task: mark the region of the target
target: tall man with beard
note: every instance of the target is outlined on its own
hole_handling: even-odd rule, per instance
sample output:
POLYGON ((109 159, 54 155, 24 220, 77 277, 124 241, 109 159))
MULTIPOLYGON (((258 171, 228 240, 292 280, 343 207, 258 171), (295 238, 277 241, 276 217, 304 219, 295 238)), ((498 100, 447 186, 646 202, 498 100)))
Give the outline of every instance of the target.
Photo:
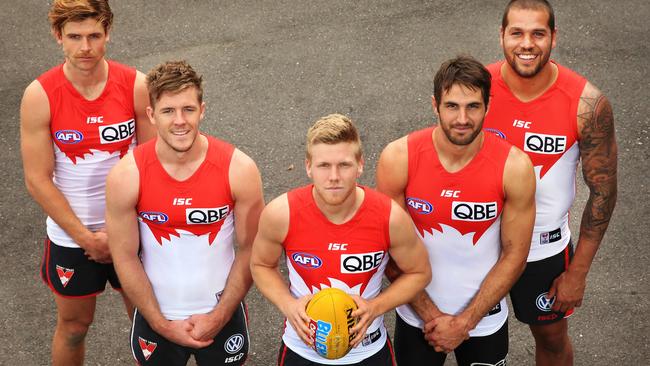
MULTIPOLYGON (((48 15, 54 37, 63 50, 66 61, 41 75, 26 88, 21 105, 21 147, 26 185, 29 192, 47 215, 47 237, 40 275, 53 292, 57 310, 57 321, 52 343, 52 365, 81 365, 84 359, 86 334, 94 316, 97 295, 103 291, 108 280, 116 290, 121 287, 113 268, 104 228, 105 182, 108 172, 137 142, 145 142, 155 134, 146 117, 145 111, 148 101, 144 75, 129 67, 104 58, 113 18, 113 14, 106 0, 54 0, 48 15)), ((124 298, 130 315, 133 306, 124 298)))
MULTIPOLYGON (((480 63, 469 57, 458 57, 442 64, 434 79, 433 107, 439 118, 439 125, 414 132, 389 144, 381 154, 377 171, 377 188, 407 208, 427 249, 432 269, 432 281, 409 305, 399 306, 395 332, 395 349, 398 365, 443 365, 448 352, 453 351, 460 366, 480 364, 504 365, 508 349, 507 305, 504 297, 524 269, 534 220, 534 201, 535 181, 531 162, 523 152, 493 135, 481 130, 489 104, 490 74, 480 63)), ((399 267, 389 264, 386 274, 391 278, 399 273, 399 267)))
POLYGON ((573 361, 573 350, 568 334, 567 316, 582 304, 589 269, 607 228, 616 202, 617 184, 617 145, 615 139, 612 108, 607 98, 594 86, 581 76, 549 59, 552 49, 556 46, 557 34, 553 9, 546 0, 512 0, 503 13, 500 38, 505 60, 488 66, 493 78, 491 107, 484 126, 488 130, 496 133, 527 153, 534 164, 537 182, 535 226, 526 270, 510 292, 516 318, 529 325, 536 342, 536 360, 538 365, 571 365, 573 361), (574 255, 569 226, 569 210, 575 198, 575 183, 578 160, 582 161, 582 172, 589 191, 589 198, 584 208, 576 249, 574 255))

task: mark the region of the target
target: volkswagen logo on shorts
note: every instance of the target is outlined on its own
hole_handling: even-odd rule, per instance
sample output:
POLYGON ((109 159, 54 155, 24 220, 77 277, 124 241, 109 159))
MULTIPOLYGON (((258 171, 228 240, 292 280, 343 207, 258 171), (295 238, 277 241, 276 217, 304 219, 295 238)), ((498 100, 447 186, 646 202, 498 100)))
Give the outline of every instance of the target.
POLYGON ((230 354, 234 354, 240 351, 242 348, 244 344, 244 339, 243 335, 239 334, 234 334, 236 335, 233 335, 227 339, 224 345, 225 350, 230 354))
POLYGON ((546 312, 550 312, 552 307, 555 300, 555 297, 549 299, 545 296, 549 293, 548 292, 544 292, 537 297, 536 302, 536 306, 537 306, 539 310, 546 312))

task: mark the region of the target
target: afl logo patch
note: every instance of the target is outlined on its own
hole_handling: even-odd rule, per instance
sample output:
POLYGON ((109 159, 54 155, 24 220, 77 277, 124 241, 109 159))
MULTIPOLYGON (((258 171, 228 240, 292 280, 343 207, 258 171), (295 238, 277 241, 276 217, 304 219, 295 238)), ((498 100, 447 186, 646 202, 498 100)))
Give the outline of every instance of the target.
POLYGON ((406 201, 408 207, 412 208, 415 211, 420 214, 426 214, 424 215, 430 214, 433 210, 433 205, 428 202, 422 199, 417 198, 409 197, 406 201))
POLYGON ((545 296, 549 293, 548 292, 544 292, 537 297, 536 301, 536 305, 539 310, 546 312, 550 312, 555 300, 555 297, 549 299, 545 296))
POLYGON ((501 138, 505 140, 506 139, 506 135, 502 132, 496 129, 490 128, 484 128, 484 131, 490 132, 501 138))
POLYGON ((293 254, 292 257, 293 261, 303 268, 308 269, 316 269, 322 266, 322 260, 318 257, 314 255, 307 253, 299 252, 293 254))
POLYGON ((139 214, 140 218, 157 224, 162 224, 168 221, 168 217, 165 213, 159 212, 140 212, 139 214))
POLYGON ((244 339, 243 335, 239 334, 234 334, 236 335, 233 335, 227 339, 224 345, 224 349, 230 354, 234 354, 240 351, 242 348, 244 344, 244 339))
POLYGON ((76 130, 60 130, 55 132, 55 138, 60 142, 66 144, 75 144, 81 142, 83 139, 83 134, 76 130))

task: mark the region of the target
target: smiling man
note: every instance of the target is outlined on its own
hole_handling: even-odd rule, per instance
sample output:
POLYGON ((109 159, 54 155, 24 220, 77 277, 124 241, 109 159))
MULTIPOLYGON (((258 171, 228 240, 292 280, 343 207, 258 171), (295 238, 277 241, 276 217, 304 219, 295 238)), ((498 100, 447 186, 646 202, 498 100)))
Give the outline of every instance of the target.
POLYGON ((361 143, 357 130, 350 119, 342 115, 334 114, 319 119, 307 132, 306 170, 313 183, 286 193, 275 199, 265 208, 260 221, 260 228, 254 244, 251 266, 256 286, 285 315, 286 319, 278 361, 278 366, 311 366, 327 364, 367 366, 395 366, 391 346, 383 320, 383 313, 408 301, 430 280, 430 271, 424 248, 412 229, 412 223, 405 212, 388 197, 369 188, 357 185, 357 181, 363 170, 363 161, 361 143), (341 359, 329 360, 319 355, 309 344, 313 336, 307 326, 310 320, 305 311, 305 306, 315 293, 329 287, 338 288, 353 296, 359 308, 351 316, 359 318, 359 323, 351 329, 353 349, 341 359), (404 273, 382 292, 382 278, 389 255, 404 273), (279 262, 284 250, 291 284, 286 284, 279 271, 279 262), (315 259, 316 265, 304 266, 304 256, 315 259), (350 259, 364 265, 350 265, 350 259))
MULTIPOLYGON (((108 1, 103 0, 54 0, 49 15, 53 35, 63 51, 65 61, 41 75, 26 88, 21 105, 21 147, 26 185, 29 192, 47 215, 47 237, 41 275, 54 294, 57 310, 57 323, 52 343, 52 365, 79 365, 83 364, 85 336, 94 318, 96 295, 104 290, 107 280, 116 289, 121 288, 113 268, 104 228, 105 180, 109 170, 130 150, 139 142, 144 142, 155 134, 147 119, 145 111, 148 101, 144 75, 129 67, 104 59, 113 17, 108 1)), ((125 300, 130 316, 133 307, 125 300)))
POLYGON ((202 78, 184 61, 162 63, 149 72, 147 78, 151 107, 147 108, 147 115, 158 131, 157 139, 139 147, 125 157, 110 173, 107 180, 107 227, 110 246, 116 269, 125 291, 136 307, 131 335, 132 353, 139 365, 182 366, 193 355, 198 365, 242 365, 247 357, 249 345, 246 312, 243 300, 252 283, 249 265, 251 247, 264 203, 259 172, 252 159, 228 143, 201 133, 199 127, 207 109, 203 100, 202 78))
MULTIPOLYGON (((408 305, 398 307, 395 331, 395 348, 397 361, 400 366, 443 365, 448 352, 454 351, 459 365, 467 366, 479 364, 500 365, 504 363, 508 350, 508 309, 504 297, 524 269, 534 218, 534 173, 529 159, 523 152, 495 136, 481 131, 488 106, 491 75, 479 62, 469 57, 459 57, 443 63, 434 78, 433 108, 439 119, 439 125, 414 132, 389 144, 381 154, 377 171, 377 188, 408 209, 417 231, 425 244, 433 273, 431 283, 408 305)), ((386 272, 389 279, 399 274, 399 268, 390 263, 386 272)))
POLYGON ((536 341, 536 360, 538 365, 571 365, 573 361, 573 350, 568 334, 567 318, 582 303, 588 271, 605 233, 615 205, 617 189, 617 146, 615 138, 612 108, 607 98, 594 86, 581 76, 550 59, 552 49, 556 46, 557 34, 553 9, 546 0, 513 0, 508 5, 503 15, 500 38, 505 60, 488 66, 493 78, 491 107, 485 121, 485 128, 504 138, 527 153, 534 164, 537 182, 536 204, 537 210, 527 268, 510 293, 517 319, 529 325, 536 341), (582 162, 583 176, 590 192, 583 213, 575 255, 571 241, 568 212, 575 198, 575 183, 578 160, 582 162))

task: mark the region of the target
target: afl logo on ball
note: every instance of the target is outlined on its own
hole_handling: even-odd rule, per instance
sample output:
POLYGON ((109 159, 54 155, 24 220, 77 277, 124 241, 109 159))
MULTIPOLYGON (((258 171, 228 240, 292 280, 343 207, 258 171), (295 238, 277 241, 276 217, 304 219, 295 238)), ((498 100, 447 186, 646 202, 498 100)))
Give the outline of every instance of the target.
POLYGON ((315 269, 321 267, 323 262, 320 258, 310 253, 299 252, 293 254, 292 257, 293 261, 303 268, 308 269, 315 269))
POLYGON ((74 130, 60 130, 55 132, 55 138, 60 142, 66 144, 75 144, 81 142, 83 139, 83 135, 81 132, 74 130))
POLYGON ((227 339, 224 345, 224 349, 230 354, 234 354, 240 351, 242 348, 244 344, 244 339, 243 335, 239 334, 234 334, 236 335, 233 335, 227 339))
POLYGON ((549 293, 548 292, 544 292, 537 297, 536 301, 536 305, 539 310, 546 312, 550 312, 555 300, 555 297, 549 299, 545 296, 549 293))

